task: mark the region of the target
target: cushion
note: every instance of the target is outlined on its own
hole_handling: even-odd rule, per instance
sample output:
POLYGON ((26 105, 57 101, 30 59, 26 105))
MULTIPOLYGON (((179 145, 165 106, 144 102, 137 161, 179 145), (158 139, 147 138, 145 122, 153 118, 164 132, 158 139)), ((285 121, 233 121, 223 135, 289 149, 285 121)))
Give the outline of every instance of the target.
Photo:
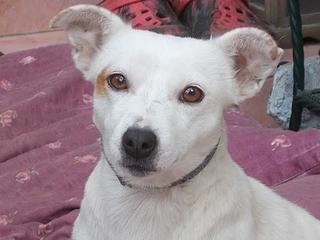
MULTIPOLYGON (((320 190, 319 192, 320 186, 320 175, 304 175, 306 176, 301 176, 297 178, 282 184, 274 187, 274 190, 281 195, 286 198, 307 210, 314 216, 320 220, 320 190)), ((320 174, 320 170, 318 167, 318 174, 320 174)))
POLYGON ((264 128, 258 123, 237 109, 233 108, 226 111, 225 116, 228 128, 229 146, 229 150, 234 160, 245 170, 247 174, 259 180, 268 186, 277 185, 304 174, 320 165, 320 130, 316 129, 311 129, 298 132, 269 128, 264 128))

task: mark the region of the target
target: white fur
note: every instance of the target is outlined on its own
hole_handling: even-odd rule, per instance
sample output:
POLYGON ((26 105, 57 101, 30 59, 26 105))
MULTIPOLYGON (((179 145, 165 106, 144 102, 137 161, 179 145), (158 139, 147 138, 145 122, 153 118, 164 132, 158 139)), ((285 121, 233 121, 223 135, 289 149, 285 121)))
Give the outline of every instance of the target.
POLYGON ((72 236, 72 240, 181 240, 320 240, 320 225, 318 221, 301 208, 285 200, 257 181, 247 176, 232 160, 227 150, 227 143, 223 120, 223 109, 232 104, 236 104, 258 92, 267 76, 273 72, 281 56, 282 52, 269 35, 260 30, 249 28, 234 30, 216 39, 208 40, 200 40, 162 35, 146 31, 134 30, 108 11, 88 5, 79 5, 63 11, 51 21, 51 25, 64 27, 74 49, 73 56, 76 65, 93 84, 101 71, 120 72, 126 76, 129 84, 129 91, 119 92, 108 89, 105 95, 94 94, 94 121, 103 138, 103 148, 114 170, 109 165, 103 156, 87 182, 79 216, 76 220, 72 236), (156 172, 144 177, 136 177, 120 165, 121 155, 121 137, 130 126, 148 127, 156 133, 159 141, 159 150, 156 156, 156 172), (221 138, 217 151, 206 168, 199 174, 186 183, 175 187, 158 189, 164 187, 186 175, 198 166, 221 138), (198 85, 206 95, 201 103, 187 104, 178 100, 181 92, 187 85, 198 85), (126 181, 135 187, 122 186, 116 177, 114 171, 126 181))

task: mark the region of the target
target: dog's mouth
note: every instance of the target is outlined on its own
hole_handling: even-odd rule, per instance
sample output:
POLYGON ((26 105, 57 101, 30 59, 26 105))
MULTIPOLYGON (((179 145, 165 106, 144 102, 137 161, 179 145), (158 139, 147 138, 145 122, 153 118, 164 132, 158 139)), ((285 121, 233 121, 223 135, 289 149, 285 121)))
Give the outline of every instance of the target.
POLYGON ((153 167, 145 166, 137 164, 122 164, 123 167, 129 170, 130 173, 134 176, 138 177, 142 177, 150 174, 151 173, 156 171, 153 167))

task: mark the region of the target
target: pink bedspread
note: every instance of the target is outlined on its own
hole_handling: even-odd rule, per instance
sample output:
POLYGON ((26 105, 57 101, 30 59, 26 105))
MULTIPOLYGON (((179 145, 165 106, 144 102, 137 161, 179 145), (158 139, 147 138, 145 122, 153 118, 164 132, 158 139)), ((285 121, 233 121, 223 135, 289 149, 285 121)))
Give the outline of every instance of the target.
MULTIPOLYGON (((90 84, 82 80, 82 76, 74 67, 70 58, 69 49, 65 44, 11 54, 0 57, 0 240, 37 240, 60 240, 69 239, 73 223, 78 213, 86 179, 99 159, 99 151, 98 134, 91 120, 92 110, 92 88, 90 84)), ((292 199, 310 210, 315 216, 320 217, 320 182, 319 178, 320 150, 320 133, 316 130, 301 132, 298 139, 294 133, 263 129, 254 121, 235 110, 230 110, 226 115, 229 128, 230 142, 230 149, 233 156, 245 169, 247 173, 263 181, 269 185, 278 185, 278 191, 287 197, 286 188, 280 190, 280 184, 294 178, 308 174, 316 178, 317 188, 303 193, 303 196, 317 196, 312 200, 305 201, 297 196, 291 196, 292 199), (295 153, 293 167, 290 160, 291 153, 295 153), (269 161, 269 157, 283 160, 269 161), (299 143, 299 149, 293 148, 299 143), (285 167, 286 171, 279 168, 285 167)), ((289 189, 295 189, 293 184, 289 189)), ((300 189, 306 190, 305 186, 300 189)))

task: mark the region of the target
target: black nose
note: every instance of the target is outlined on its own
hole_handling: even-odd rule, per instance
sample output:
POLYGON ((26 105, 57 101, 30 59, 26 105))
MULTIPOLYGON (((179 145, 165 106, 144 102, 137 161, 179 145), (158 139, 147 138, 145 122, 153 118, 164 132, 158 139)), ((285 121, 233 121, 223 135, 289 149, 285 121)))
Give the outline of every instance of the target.
POLYGON ((138 128, 129 128, 124 134, 122 140, 122 142, 123 148, 126 154, 137 160, 143 159, 149 157, 153 152, 156 148, 157 144, 157 138, 155 134, 151 131, 146 129, 138 128))

